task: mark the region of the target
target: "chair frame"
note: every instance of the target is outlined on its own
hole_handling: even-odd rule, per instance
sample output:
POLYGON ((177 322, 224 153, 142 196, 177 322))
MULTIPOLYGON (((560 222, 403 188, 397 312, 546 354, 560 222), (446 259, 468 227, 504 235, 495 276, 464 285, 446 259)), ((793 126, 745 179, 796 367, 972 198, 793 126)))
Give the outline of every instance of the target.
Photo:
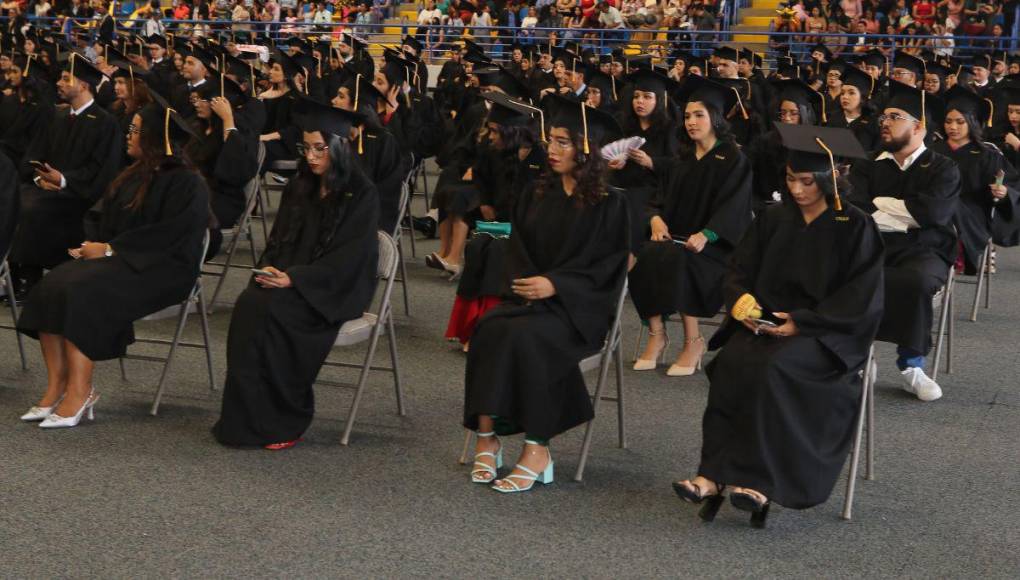
MULTIPOLYGON (((210 390, 215 391, 216 387, 210 343, 210 335, 208 323, 207 310, 203 293, 202 274, 199 270, 194 285, 188 296, 180 305, 174 334, 171 340, 155 338, 135 338, 136 343, 169 345, 168 354, 164 357, 133 354, 126 354, 119 359, 122 379, 128 380, 124 360, 136 360, 152 362, 160 362, 164 364, 150 411, 153 416, 157 415, 171 366, 178 347, 203 348, 205 352, 210 390), (200 318, 203 337, 203 343, 182 342, 181 338, 192 303, 198 304, 197 313, 200 318)), ((204 257, 209 245, 209 235, 207 231, 203 241, 202 257, 204 257)))
POLYGON ((846 491, 841 518, 848 521, 852 519, 852 510, 858 472, 863 434, 867 434, 865 453, 864 480, 874 480, 874 447, 875 443, 874 428, 874 387, 877 376, 877 366, 874 352, 876 347, 872 344, 864 367, 859 374, 862 379, 862 387, 861 396, 849 466, 846 491))
POLYGON ((953 342, 955 331, 955 319, 954 315, 956 274, 955 266, 950 266, 947 280, 941 291, 942 293, 934 357, 931 368, 931 380, 937 380, 944 350, 946 354, 945 367, 945 372, 950 375, 953 371, 953 342))
MULTIPOLYGON (((403 299, 405 315, 410 316, 410 299, 408 289, 408 279, 406 267, 405 256, 403 250, 403 227, 402 222, 405 216, 410 215, 411 187, 408 182, 411 178, 411 173, 409 173, 402 183, 397 220, 394 230, 391 234, 391 238, 396 242, 399 265, 399 276, 397 280, 401 285, 403 293, 403 299)), ((414 232, 412 227, 409 232, 409 236, 413 247, 414 244, 414 232)))
POLYGON ((13 278, 7 257, 6 255, 0 266, 0 281, 3 284, 11 314, 13 324, 9 326, 4 325, 0 327, 10 329, 15 331, 16 338, 19 352, 22 370, 28 370, 25 348, 22 334, 16 330, 19 319, 19 310, 15 294, 13 282, 13 278))
POLYGON ((978 314, 982 294, 984 294, 984 309, 990 308, 991 286, 991 268, 992 256, 994 249, 994 242, 989 238, 981 255, 975 280, 963 279, 957 280, 957 283, 971 284, 976 286, 970 316, 970 322, 976 322, 978 314))
POLYGON ((377 268, 377 278, 385 281, 384 288, 375 314, 376 319, 368 338, 359 341, 369 343, 363 363, 358 364, 326 359, 322 367, 349 368, 361 369, 356 383, 344 383, 317 378, 315 383, 330 386, 353 389, 355 393, 341 439, 341 445, 348 445, 365 389, 370 370, 388 371, 393 374, 398 416, 406 416, 403 393, 400 377, 399 363, 392 309, 392 293, 400 263, 400 258, 396 241, 386 232, 378 231, 379 245, 386 244, 391 246, 392 263, 386 264, 383 276, 378 274, 382 268, 377 268), (391 362, 390 367, 376 366, 372 364, 374 359, 380 336, 385 331, 387 336, 391 362))

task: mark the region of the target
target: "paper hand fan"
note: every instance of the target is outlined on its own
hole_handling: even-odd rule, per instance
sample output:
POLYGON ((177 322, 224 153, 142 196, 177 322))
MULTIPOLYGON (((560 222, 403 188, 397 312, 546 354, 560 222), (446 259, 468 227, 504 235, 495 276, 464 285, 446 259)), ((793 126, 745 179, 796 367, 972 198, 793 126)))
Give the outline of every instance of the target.
POLYGON ((635 136, 615 141, 604 146, 601 150, 601 155, 606 161, 621 160, 626 159, 630 151, 639 148, 645 143, 645 139, 641 137, 635 136))

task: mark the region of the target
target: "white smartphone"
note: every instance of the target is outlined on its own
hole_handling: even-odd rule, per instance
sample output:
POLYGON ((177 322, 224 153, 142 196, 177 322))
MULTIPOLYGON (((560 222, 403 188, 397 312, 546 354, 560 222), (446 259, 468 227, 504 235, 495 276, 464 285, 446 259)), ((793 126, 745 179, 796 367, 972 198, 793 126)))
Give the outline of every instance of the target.
POLYGON ((277 274, 267 270, 256 268, 252 268, 251 271, 255 274, 260 276, 271 277, 276 277, 277 274))
POLYGON ((776 323, 769 320, 761 319, 752 319, 753 323, 760 327, 770 327, 774 328, 778 326, 776 323))

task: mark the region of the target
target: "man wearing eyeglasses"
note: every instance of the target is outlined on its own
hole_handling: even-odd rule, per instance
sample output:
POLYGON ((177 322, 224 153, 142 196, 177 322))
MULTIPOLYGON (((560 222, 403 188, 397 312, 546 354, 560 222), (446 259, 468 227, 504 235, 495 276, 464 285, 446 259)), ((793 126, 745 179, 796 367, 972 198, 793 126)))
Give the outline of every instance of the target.
POLYGON ((946 157, 927 149, 924 144, 927 124, 932 122, 930 112, 939 108, 938 99, 902 83, 892 82, 889 101, 879 119, 881 152, 870 161, 855 162, 851 171, 851 202, 872 214, 881 231, 885 245, 885 309, 877 340, 897 344, 897 364, 903 380, 903 389, 924 401, 934 401, 942 396, 941 387, 924 372, 925 360, 932 346, 933 298, 946 282, 957 251, 957 239, 952 223, 960 192, 960 175, 956 164, 946 157))

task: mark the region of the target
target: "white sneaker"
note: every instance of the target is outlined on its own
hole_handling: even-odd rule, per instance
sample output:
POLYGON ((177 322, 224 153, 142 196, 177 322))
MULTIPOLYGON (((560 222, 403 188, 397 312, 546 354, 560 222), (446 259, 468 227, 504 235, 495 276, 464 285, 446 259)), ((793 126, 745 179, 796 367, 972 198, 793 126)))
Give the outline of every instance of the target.
POLYGON ((923 369, 918 367, 910 367, 900 372, 904 382, 903 389, 912 394, 922 401, 928 402, 936 400, 942 397, 942 391, 940 387, 936 382, 926 375, 923 369))

